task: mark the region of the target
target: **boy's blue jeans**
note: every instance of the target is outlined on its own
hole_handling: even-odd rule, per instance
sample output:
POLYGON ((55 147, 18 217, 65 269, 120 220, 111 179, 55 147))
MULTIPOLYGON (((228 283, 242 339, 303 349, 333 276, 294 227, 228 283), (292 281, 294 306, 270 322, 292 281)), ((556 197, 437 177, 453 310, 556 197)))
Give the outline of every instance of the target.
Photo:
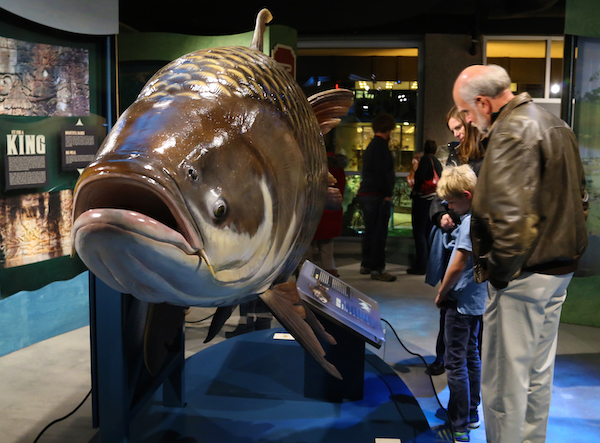
POLYGON ((463 315, 456 310, 456 305, 450 301, 445 318, 445 367, 447 371, 447 377, 450 396, 448 407, 448 415, 456 432, 465 432, 469 423, 469 416, 476 413, 480 400, 481 362, 478 347, 478 335, 482 316, 463 315))

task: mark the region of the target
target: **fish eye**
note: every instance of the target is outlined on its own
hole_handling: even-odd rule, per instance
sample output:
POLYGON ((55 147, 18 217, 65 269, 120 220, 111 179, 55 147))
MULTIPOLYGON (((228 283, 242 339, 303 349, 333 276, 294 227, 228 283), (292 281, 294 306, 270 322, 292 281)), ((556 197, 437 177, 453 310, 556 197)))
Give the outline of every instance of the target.
POLYGON ((213 214, 214 218, 218 221, 222 221, 226 218, 228 210, 227 204, 223 199, 219 199, 214 203, 213 208, 213 214))
POLYGON ((199 177, 198 174, 197 170, 193 167, 191 165, 188 169, 187 173, 189 178, 194 181, 197 181, 199 177))

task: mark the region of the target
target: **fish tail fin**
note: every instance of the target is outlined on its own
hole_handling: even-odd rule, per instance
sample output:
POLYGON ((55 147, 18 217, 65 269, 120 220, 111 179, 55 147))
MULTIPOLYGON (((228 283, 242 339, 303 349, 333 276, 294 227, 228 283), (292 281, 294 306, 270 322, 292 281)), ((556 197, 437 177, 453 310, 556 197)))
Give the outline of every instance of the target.
POLYGON ((317 118, 323 135, 327 133, 336 126, 340 121, 339 117, 345 115, 353 104, 354 97, 352 91, 345 89, 332 89, 317 93, 309 97, 308 100, 317 118))
POLYGON ((330 343, 335 344, 335 339, 326 332, 312 311, 303 305, 294 282, 290 281, 278 285, 268 290, 263 294, 260 297, 269 308, 277 319, 295 338, 300 345, 331 375, 341 380, 342 376, 335 366, 325 359, 325 352, 315 334, 315 332, 330 343))
POLYGON ((273 17, 271 13, 268 9, 264 8, 258 13, 253 37, 252 42, 250 47, 257 50, 262 52, 263 50, 264 39, 263 39, 266 28, 266 24, 271 21, 273 17))

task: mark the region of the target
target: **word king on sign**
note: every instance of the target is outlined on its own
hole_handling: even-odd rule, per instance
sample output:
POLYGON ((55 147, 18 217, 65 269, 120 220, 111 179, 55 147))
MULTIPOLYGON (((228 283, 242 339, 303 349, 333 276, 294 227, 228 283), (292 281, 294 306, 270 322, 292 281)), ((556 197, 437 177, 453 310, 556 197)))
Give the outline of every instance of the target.
POLYGON ((34 135, 26 134, 21 130, 12 130, 11 133, 6 135, 6 139, 7 143, 6 147, 7 151, 6 152, 8 156, 37 155, 42 155, 46 154, 46 140, 45 135, 34 135))

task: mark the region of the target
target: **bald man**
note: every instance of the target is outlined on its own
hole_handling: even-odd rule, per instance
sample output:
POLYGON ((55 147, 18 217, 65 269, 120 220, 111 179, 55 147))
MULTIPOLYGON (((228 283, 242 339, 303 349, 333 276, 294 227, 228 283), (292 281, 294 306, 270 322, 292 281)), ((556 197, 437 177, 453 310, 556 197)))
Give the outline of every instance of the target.
POLYGON ((473 201, 471 234, 476 282, 488 281, 488 299, 483 319, 482 364, 482 398, 487 440, 494 443, 545 442, 546 436, 559 320, 568 285, 587 245, 587 196, 583 169, 575 135, 564 122, 534 103, 526 92, 515 96, 510 89, 511 81, 505 70, 497 65, 467 67, 457 78, 453 90, 454 101, 467 120, 484 134, 482 142, 486 150, 473 201))

